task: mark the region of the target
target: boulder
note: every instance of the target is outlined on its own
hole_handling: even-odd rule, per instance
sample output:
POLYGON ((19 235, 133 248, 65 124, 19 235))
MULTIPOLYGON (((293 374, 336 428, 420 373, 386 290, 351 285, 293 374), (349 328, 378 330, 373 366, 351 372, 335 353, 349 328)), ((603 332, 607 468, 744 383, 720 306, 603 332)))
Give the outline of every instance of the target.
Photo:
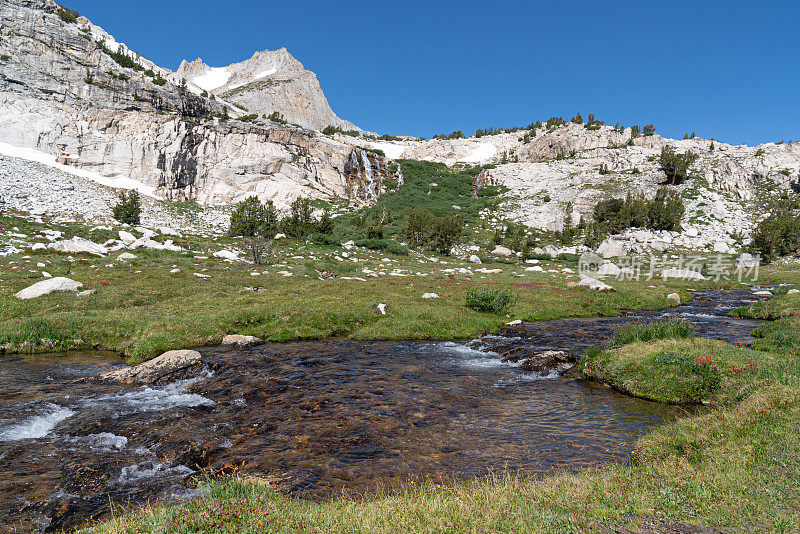
POLYGON ((605 263, 598 268, 597 275, 600 276, 618 276, 622 270, 618 266, 613 263, 605 263))
POLYGON ((543 272, 544 270, 541 266, 535 265, 536 266, 527 267, 526 266, 525 271, 530 272, 543 272))
POLYGON ((56 241, 48 245, 48 248, 59 252, 72 253, 87 253, 102 256, 107 254, 107 249, 101 245, 94 243, 93 242, 76 236, 69 240, 56 241))
POLYGON ((685 230, 684 234, 688 237, 697 237, 699 234, 698 228, 690 227, 685 230))
MULTIPOLYGON (((556 370, 560 375, 577 362, 577 357, 564 351, 549 350, 537 353, 531 356, 523 356, 519 358, 519 367, 526 371, 542 373, 549 373, 556 370)), ((504 361, 513 360, 513 358, 504 358, 504 361)))
POLYGON ((120 240, 127 245, 129 245, 137 241, 137 238, 131 233, 123 230, 118 232, 120 240))
POLYGON ((616 290, 603 282, 593 278, 587 277, 583 277, 578 283, 576 287, 580 287, 595 291, 603 292, 612 291, 616 290))
POLYGON ((787 291, 787 294, 796 294, 800 293, 800 290, 796 289, 791 289, 787 291))
POLYGON ((147 228, 139 226, 134 228, 136 229, 135 230, 141 233, 143 238, 148 239, 156 236, 157 234, 154 230, 147 228))
POLYGON ((78 298, 79 297, 84 297, 93 295, 97 293, 97 290, 93 289, 89 289, 91 290, 85 290, 77 293, 78 298))
POLYGON ((161 227, 160 226, 159 231, 162 235, 178 237, 182 237, 182 235, 178 230, 168 227, 161 227))
POLYGON ((511 256, 514 252, 512 250, 506 247, 498 245, 495 248, 492 252, 493 255, 495 255, 507 257, 511 256))
POLYGON ((47 245, 43 243, 39 242, 32 244, 31 250, 35 251, 42 250, 47 248, 47 245))
POLYGON ((437 294, 428 292, 430 293, 424 293, 421 298, 426 299, 437 299, 441 297, 437 294))
POLYGON ((522 324, 523 321, 518 319, 516 320, 511 321, 507 323, 506 322, 506 326, 516 326, 522 324))
POLYGON ((727 243, 723 242, 719 241, 721 242, 715 242, 713 246, 713 251, 717 253, 727 253, 730 249, 729 245, 727 243))
POLYGON ((239 253, 229 250, 222 250, 213 253, 214 257, 235 261, 239 259, 239 253))
POLYGON ((757 296, 771 296, 775 295, 770 291, 766 290, 760 290, 752 293, 752 295, 757 296))
POLYGON ((662 271, 661 275, 663 279, 674 278, 686 280, 704 280, 707 278, 697 271, 692 270, 688 269, 684 269, 670 268, 662 271))
POLYGON ((222 345, 235 345, 241 347, 263 342, 260 338, 254 336, 233 334, 231 335, 226 335, 222 340, 222 345))
POLYGON ((559 253, 559 251, 555 246, 551 245, 546 245, 543 249, 545 254, 550 255, 552 259, 557 257, 559 253))
POLYGON ((469 260, 469 262, 476 264, 481 264, 482 262, 480 258, 476 255, 472 254, 474 255, 470 255, 469 260))
POLYGON ((198 374, 202 367, 201 353, 193 350, 172 350, 164 353, 153 359, 134 366, 111 370, 100 374, 97 379, 102 381, 128 384, 159 385, 182 379, 189 378, 198 374))
POLYGON ((666 296, 667 299, 670 299, 676 301, 679 305, 681 302, 681 298, 679 294, 677 293, 672 293, 666 296))
POLYGON ((54 277, 36 283, 18 292, 15 296, 20 299, 25 300, 35 298, 55 292, 76 291, 84 285, 81 283, 65 277, 54 277))
POLYGON ((120 254, 117 258, 117 259, 122 261, 136 259, 137 257, 136 255, 126 252, 120 254))
POLYGON ((662 252, 666 251, 669 245, 668 243, 662 240, 653 240, 649 245, 651 249, 657 252, 662 252))
POLYGON ((481 269, 476 269, 476 272, 480 272, 486 274, 497 274, 502 272, 502 270, 498 268, 499 269, 495 269, 479 268, 481 269))
POLYGON ((626 250, 622 243, 614 240, 606 239, 598 248, 596 252, 600 256, 607 259, 626 255, 626 250))

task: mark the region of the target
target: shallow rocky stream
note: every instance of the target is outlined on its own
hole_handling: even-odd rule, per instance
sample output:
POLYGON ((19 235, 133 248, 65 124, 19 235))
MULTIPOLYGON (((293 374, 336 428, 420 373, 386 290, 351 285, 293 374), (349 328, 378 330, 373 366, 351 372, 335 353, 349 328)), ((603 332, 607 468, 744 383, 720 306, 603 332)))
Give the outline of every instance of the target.
POLYGON ((161 499, 171 501, 193 496, 203 474, 242 472, 270 480, 282 491, 311 498, 324 498, 344 491, 358 493, 391 488, 405 481, 473 477, 504 470, 525 473, 542 473, 628 458, 638 436, 685 413, 685 409, 632 398, 576 377, 526 372, 499 356, 510 351, 564 350, 580 356, 588 347, 605 345, 618 327, 629 322, 681 318, 693 322, 699 335, 749 345, 756 322, 726 317, 729 310, 760 299, 747 291, 701 291, 690 305, 654 312, 638 312, 615 318, 565 319, 503 328, 501 334, 467 342, 363 342, 340 340, 259 345, 241 349, 209 348, 201 350, 206 367, 202 376, 157 387, 139 387, 75 381, 123 364, 116 356, 105 353, 0 357, 0 531, 48 531, 68 529, 109 512, 110 503, 123 506, 161 499))

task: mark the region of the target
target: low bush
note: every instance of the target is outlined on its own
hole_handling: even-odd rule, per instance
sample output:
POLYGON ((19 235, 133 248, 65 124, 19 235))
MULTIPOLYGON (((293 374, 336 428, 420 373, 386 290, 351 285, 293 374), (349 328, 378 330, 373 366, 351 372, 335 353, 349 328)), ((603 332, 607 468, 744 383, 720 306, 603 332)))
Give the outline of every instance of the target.
POLYGON ((517 301, 517 297, 515 293, 507 288, 501 289, 483 286, 468 288, 465 297, 465 306, 476 311, 493 313, 498 314, 506 313, 517 301))
MULTIPOLYGON (((628 228, 644 228, 658 230, 678 231, 681 227, 681 221, 685 213, 685 207, 683 201, 677 191, 673 191, 660 187, 653 199, 648 200, 641 196, 628 195, 625 199, 615 198, 606 199, 597 203, 593 211, 593 222, 587 230, 587 240, 596 241, 601 240, 605 235, 619 233, 628 228)), ((592 246, 586 241, 587 246, 592 246)))
POLYGON ((278 228, 278 213, 271 201, 262 204, 256 196, 251 196, 238 203, 231 215, 228 236, 235 236, 250 237, 259 236, 268 238, 272 238, 277 234, 278 228))
POLYGON ((690 151, 681 154, 676 152, 673 147, 669 145, 665 145, 662 149, 659 160, 662 170, 666 173, 667 181, 670 185, 677 185, 684 182, 687 178, 688 171, 692 164, 698 159, 697 155, 690 151))
POLYGON ((137 191, 133 190, 128 192, 122 191, 119 195, 119 202, 112 208, 113 218, 122 223, 133 225, 137 225, 140 223, 141 205, 140 195, 137 191))
POLYGON ((79 16, 79 12, 77 10, 73 10, 63 6, 60 6, 56 13, 59 18, 63 21, 69 23, 76 23, 79 16))
POLYGON ((464 224, 463 220, 459 215, 442 217, 436 217, 429 210, 421 209, 415 209, 410 213, 405 230, 405 234, 412 246, 420 248, 428 248, 448 256, 453 246, 461 240, 464 224))

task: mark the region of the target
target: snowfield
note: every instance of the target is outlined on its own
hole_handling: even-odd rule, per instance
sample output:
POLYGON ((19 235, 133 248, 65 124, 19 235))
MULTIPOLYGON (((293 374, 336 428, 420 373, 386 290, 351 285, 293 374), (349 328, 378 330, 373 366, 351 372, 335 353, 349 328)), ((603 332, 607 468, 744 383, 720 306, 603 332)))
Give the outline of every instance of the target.
POLYGON ((224 67, 212 68, 207 72, 192 79, 190 82, 206 91, 211 91, 225 85, 231 77, 231 73, 224 67))
POLYGON ((0 141, 0 155, 18 158, 43 164, 108 187, 138 191, 141 194, 153 198, 159 198, 155 193, 155 187, 147 185, 141 182, 122 175, 107 177, 95 172, 58 163, 55 156, 35 149, 18 147, 0 141))

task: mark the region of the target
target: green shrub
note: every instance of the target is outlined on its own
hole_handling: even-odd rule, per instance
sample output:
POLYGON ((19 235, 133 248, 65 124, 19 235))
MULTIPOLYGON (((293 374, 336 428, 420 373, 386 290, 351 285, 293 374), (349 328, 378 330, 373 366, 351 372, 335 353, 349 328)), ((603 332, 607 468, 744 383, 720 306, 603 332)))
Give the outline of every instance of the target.
POLYGON ((662 188, 656 192, 655 197, 647 203, 648 228, 658 230, 679 231, 681 228, 681 221, 685 213, 685 207, 681 198, 677 191, 672 191, 662 188))
POLYGON ((141 206, 140 194, 136 190, 127 191, 120 191, 118 203, 112 208, 113 218, 124 224, 136 225, 140 224, 141 206))
POLYGON ((421 209, 415 209, 410 213, 405 232, 411 246, 419 248, 428 248, 443 254, 448 255, 453 246, 461 239, 464 225, 463 219, 458 215, 447 217, 436 217, 429 210, 421 209))
POLYGON ((751 234, 752 242, 750 246, 752 251, 761 255, 765 262, 770 262, 779 257, 800 251, 800 219, 791 213, 775 213, 768 216, 759 223, 751 234))
POLYGON ((465 306, 476 311, 500 314, 506 313, 516 302, 517 298, 516 294, 507 288, 499 289, 486 286, 468 288, 465 297, 465 306))
POLYGON ((689 167, 698 159, 697 155, 690 151, 680 154, 676 152, 670 145, 665 145, 662 149, 659 159, 660 164, 667 177, 667 181, 672 185, 676 185, 682 183, 686 180, 689 167))
POLYGON ((313 210, 310 200, 306 198, 297 198, 291 205, 291 214, 281 222, 281 229, 287 236, 297 238, 305 237, 316 232, 317 228, 316 221, 313 216, 313 210))
POLYGON ((228 236, 239 236, 248 237, 259 236, 268 238, 272 238, 277 234, 278 226, 278 214, 271 200, 263 204, 256 196, 251 196, 238 203, 231 215, 228 236))
POLYGON ((105 41, 99 40, 95 42, 99 48, 106 54, 113 59, 116 63, 125 68, 130 68, 137 71, 144 71, 144 67, 137 62, 131 57, 126 54, 122 45, 119 45, 118 51, 113 51, 106 46, 105 41))
POLYGON ((56 13, 59 18, 63 21, 69 23, 76 23, 80 13, 76 10, 72 10, 64 6, 60 6, 56 13))
POLYGON ((658 339, 679 339, 692 337, 694 334, 694 329, 691 323, 684 321, 669 321, 665 322, 657 322, 642 324, 634 324, 625 326, 621 328, 615 333, 611 346, 617 347, 636 342, 647 342, 658 339))
MULTIPOLYGON (((641 196, 628 195, 625 199, 614 198, 602 200, 595 205, 593 216, 594 223, 587 228, 586 239, 593 241, 601 240, 605 235, 619 233, 628 228, 644 228, 656 230, 678 231, 681 227, 680 223, 685 213, 685 207, 682 199, 677 191, 672 191, 665 188, 660 188, 653 199, 647 200, 641 196)), ((586 246, 592 245, 585 241, 586 246)))

